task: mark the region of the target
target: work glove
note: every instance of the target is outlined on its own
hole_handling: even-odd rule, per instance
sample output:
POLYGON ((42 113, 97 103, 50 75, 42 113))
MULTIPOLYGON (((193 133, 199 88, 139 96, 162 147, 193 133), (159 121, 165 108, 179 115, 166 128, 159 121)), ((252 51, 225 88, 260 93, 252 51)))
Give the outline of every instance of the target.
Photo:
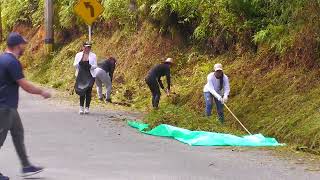
POLYGON ((219 100, 222 104, 223 103, 223 99, 220 95, 218 98, 217 96, 218 102, 219 100))
POLYGON ((223 98, 223 104, 228 102, 228 97, 226 96, 224 97, 223 98))

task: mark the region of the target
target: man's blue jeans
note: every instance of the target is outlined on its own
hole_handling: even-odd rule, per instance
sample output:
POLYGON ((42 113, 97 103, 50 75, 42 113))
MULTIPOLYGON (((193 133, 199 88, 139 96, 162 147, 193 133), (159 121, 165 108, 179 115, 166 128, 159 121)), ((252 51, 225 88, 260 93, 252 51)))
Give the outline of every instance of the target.
POLYGON ((224 123, 224 105, 209 92, 205 92, 204 94, 206 105, 206 116, 212 116, 213 102, 214 101, 215 101, 218 117, 219 121, 222 123, 224 123))

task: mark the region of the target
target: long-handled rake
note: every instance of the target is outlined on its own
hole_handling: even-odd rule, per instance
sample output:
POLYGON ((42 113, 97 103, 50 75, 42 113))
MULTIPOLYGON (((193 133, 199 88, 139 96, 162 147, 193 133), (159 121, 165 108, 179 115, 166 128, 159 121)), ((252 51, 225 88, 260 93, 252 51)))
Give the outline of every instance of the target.
POLYGON ((224 105, 232 115, 239 123, 245 130, 245 131, 251 135, 253 134, 243 125, 243 124, 236 116, 226 104, 224 104, 224 105))

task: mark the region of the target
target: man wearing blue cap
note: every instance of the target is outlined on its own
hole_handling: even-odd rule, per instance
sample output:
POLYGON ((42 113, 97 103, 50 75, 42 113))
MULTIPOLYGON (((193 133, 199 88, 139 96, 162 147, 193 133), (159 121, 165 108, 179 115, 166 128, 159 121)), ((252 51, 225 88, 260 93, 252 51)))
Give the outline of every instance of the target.
MULTIPOLYGON (((20 87, 30 94, 36 94, 41 96, 46 99, 51 97, 51 94, 33 85, 28 81, 24 77, 22 66, 18 58, 22 56, 25 50, 25 46, 27 42, 20 34, 16 33, 10 33, 7 39, 7 47, 6 52, 0 55, 0 149, 4 143, 8 133, 10 131, 15 148, 21 162, 22 166, 22 176, 25 177, 33 175, 42 172, 43 168, 34 166, 29 162, 24 142, 24 131, 23 127, 18 111, 19 91, 19 87, 20 87)), ((9 180, 9 178, 5 176, 0 173, 0 180, 9 180)))

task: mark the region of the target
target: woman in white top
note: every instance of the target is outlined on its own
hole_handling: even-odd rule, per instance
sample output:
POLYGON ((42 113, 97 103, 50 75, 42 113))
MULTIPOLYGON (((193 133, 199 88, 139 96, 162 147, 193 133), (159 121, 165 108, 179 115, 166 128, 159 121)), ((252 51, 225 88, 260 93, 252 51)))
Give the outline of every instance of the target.
POLYGON ((217 110, 218 118, 221 123, 224 123, 224 105, 222 105, 228 101, 228 97, 230 93, 230 89, 229 78, 223 73, 223 69, 221 64, 216 64, 214 67, 214 72, 213 72, 209 74, 207 79, 207 83, 204 88, 204 94, 206 105, 206 116, 210 116, 212 115, 213 103, 213 99, 215 102, 217 110))
POLYGON ((75 56, 74 66, 76 69, 76 75, 77 79, 76 80, 75 89, 76 93, 80 96, 80 108, 79 112, 81 115, 84 114, 89 114, 89 110, 92 96, 92 90, 95 80, 95 68, 97 68, 97 59, 96 54, 92 53, 91 50, 92 44, 89 42, 85 42, 83 45, 82 52, 77 53, 76 58, 75 56), (85 109, 84 107, 85 104, 85 109))

